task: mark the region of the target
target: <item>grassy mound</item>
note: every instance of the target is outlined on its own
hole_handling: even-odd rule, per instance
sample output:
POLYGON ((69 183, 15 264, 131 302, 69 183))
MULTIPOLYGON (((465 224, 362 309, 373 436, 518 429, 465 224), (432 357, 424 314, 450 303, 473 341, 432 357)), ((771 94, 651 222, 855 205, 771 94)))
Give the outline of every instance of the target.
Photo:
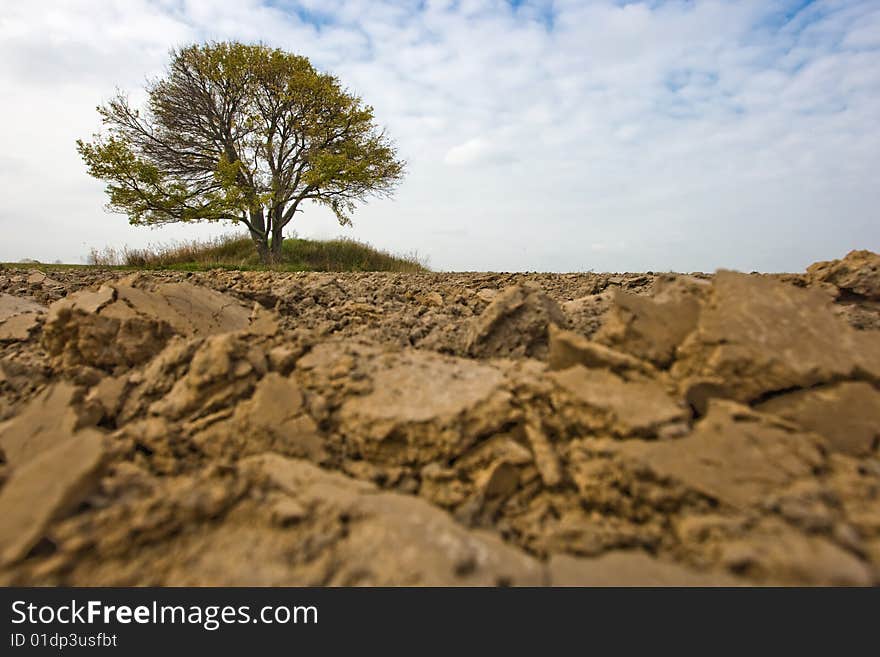
POLYGON ((195 271, 215 268, 238 269, 267 269, 287 271, 370 271, 415 272, 427 271, 425 264, 415 255, 395 255, 375 248, 366 243, 344 238, 325 241, 302 239, 295 237, 285 239, 282 246, 282 261, 269 267, 261 264, 254 244, 248 236, 227 235, 205 242, 194 241, 134 249, 127 247, 120 250, 109 248, 100 251, 93 249, 89 255, 89 265, 118 266, 148 269, 171 269, 195 271))

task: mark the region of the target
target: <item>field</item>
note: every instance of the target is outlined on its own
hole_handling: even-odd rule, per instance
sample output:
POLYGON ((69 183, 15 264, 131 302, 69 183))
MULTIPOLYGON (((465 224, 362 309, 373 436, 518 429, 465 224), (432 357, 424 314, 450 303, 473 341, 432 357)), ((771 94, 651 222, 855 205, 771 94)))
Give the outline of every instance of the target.
POLYGON ((793 274, 548 274, 254 271, 225 269, 132 271, 119 267, 43 268, 5 266, 0 277, 0 583, 24 585, 872 585, 880 578, 880 256, 864 251, 793 274))

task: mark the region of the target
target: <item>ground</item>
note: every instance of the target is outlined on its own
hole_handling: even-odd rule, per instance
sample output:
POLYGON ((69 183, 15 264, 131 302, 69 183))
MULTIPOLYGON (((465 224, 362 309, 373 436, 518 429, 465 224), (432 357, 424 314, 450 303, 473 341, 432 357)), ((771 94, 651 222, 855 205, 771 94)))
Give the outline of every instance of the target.
POLYGON ((864 251, 790 275, 700 274, 289 273, 248 271, 136 272, 96 268, 43 270, 7 266, 0 276, 0 583, 26 585, 765 585, 876 585, 880 578, 880 256, 864 251))

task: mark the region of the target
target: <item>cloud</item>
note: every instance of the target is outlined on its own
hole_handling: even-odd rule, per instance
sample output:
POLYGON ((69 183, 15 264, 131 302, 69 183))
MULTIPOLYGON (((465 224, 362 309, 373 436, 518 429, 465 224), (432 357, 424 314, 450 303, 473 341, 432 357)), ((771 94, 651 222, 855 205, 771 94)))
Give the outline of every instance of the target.
POLYGON ((501 163, 511 160, 510 156, 502 151, 499 147, 487 139, 478 137, 468 140, 449 149, 444 158, 445 163, 453 166, 495 163, 501 163))
MULTIPOLYGON (((308 55, 319 68, 332 71, 375 108, 377 117, 397 141, 411 173, 394 200, 371 203, 356 214, 353 235, 387 248, 429 254, 436 267, 447 269, 548 269, 711 270, 720 266, 748 269, 797 270, 814 260, 839 256, 852 247, 880 249, 880 189, 874 180, 880 164, 880 11, 872 0, 671 0, 646 2, 477 0, 402 2, 324 0, 220 3, 206 0, 46 0, 40 3, 11 3, 0 19, 0 84, 9 93, 0 108, 0 135, 5 151, 0 180, 5 193, 0 258, 77 259, 89 247, 215 235, 218 226, 177 226, 149 232, 128 227, 124 217, 104 214, 101 183, 88 179, 72 145, 99 127, 93 107, 119 88, 136 90, 146 77, 161 74, 169 47, 190 41, 233 38, 268 43, 308 55), (20 231, 22 217, 39 230, 20 231)), ((310 207, 295 226, 301 236, 338 231, 327 211, 310 207)))

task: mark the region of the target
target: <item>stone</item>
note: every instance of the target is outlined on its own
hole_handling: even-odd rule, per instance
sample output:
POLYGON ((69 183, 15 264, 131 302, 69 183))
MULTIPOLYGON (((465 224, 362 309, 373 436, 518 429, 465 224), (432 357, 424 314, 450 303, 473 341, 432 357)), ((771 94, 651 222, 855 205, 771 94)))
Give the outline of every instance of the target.
POLYGON ((800 432, 775 424, 771 417, 763 416, 733 402, 713 401, 705 418, 699 421, 687 437, 662 442, 624 441, 614 448, 616 453, 639 462, 661 477, 673 479, 698 492, 737 510, 758 506, 771 494, 788 486, 800 478, 810 478, 814 470, 824 464, 824 445, 818 436, 800 432))
POLYGON ((46 310, 44 306, 27 299, 3 293, 0 293, 0 342, 7 341, 20 341, 27 340, 33 331, 40 323, 46 310))
POLYGON ((39 326, 41 318, 37 313, 22 313, 9 318, 4 321, 0 322, 0 341, 23 341, 28 339, 35 328, 39 326))
POLYGON ((492 465, 491 467, 481 473, 477 482, 477 486, 486 499, 499 498, 505 498, 515 492, 519 484, 519 473, 517 468, 512 464, 502 461, 492 465))
POLYGON ((81 417, 80 413, 73 407, 77 389, 68 383, 59 383, 50 386, 37 395, 18 415, 0 425, 0 446, 8 462, 17 468, 33 460, 46 452, 68 440, 77 429, 93 424, 98 418, 81 417))
POLYGON ((423 305, 430 306, 442 306, 444 302, 443 297, 437 292, 431 292, 421 296, 419 300, 423 305))
POLYGON ((689 412, 667 394, 661 385, 653 381, 626 381, 606 370, 587 369, 580 364, 562 371, 552 372, 547 375, 557 386, 570 394, 574 399, 590 408, 608 414, 614 431, 622 435, 654 435, 662 425, 688 419, 689 412))
POLYGON ((282 496, 273 503, 271 507, 272 519, 279 525, 286 526, 292 523, 300 521, 308 516, 308 510, 301 504, 294 499, 286 496, 282 496))
POLYGON ((50 305, 48 321, 56 321, 61 311, 80 311, 87 314, 96 313, 115 299, 116 295, 115 289, 108 285, 103 285, 96 291, 87 289, 76 292, 50 305))
POLYGON ((865 250, 853 250, 844 258, 840 260, 817 262, 807 268, 807 278, 812 284, 827 283, 833 284, 844 294, 858 295, 868 300, 880 301, 880 254, 865 250))
POLYGON ((548 367, 552 370, 563 370, 578 364, 590 368, 600 368, 607 369, 625 378, 642 375, 647 376, 656 375, 656 369, 649 363, 586 338, 574 332, 551 325, 549 331, 549 344, 548 367))
POLYGON ((4 293, 0 293, 0 321, 4 321, 19 314, 28 313, 44 313, 47 309, 40 304, 25 298, 11 295, 4 293))
POLYGON ((426 464, 438 458, 447 458, 459 453, 479 437, 510 420, 512 411, 510 404, 511 394, 503 388, 504 376, 497 368, 467 359, 456 359, 413 350, 393 359, 371 377, 372 393, 346 398, 339 411, 340 426, 364 455, 397 463, 408 462, 426 464))
POLYGON ((240 466, 266 484, 285 493, 315 516, 348 519, 345 535, 331 547, 333 568, 327 575, 327 585, 435 586, 537 585, 544 583, 544 569, 538 561, 518 549, 506 545, 497 537, 488 532, 470 531, 456 523, 448 514, 415 497, 378 491, 373 485, 323 470, 308 462, 267 454, 246 459, 240 466))
POLYGON ((150 406, 150 413, 173 419, 179 419, 193 414, 204 415, 222 409, 231 401, 242 397, 252 390, 256 379, 266 372, 265 356, 251 348, 247 340, 233 333, 222 333, 206 338, 194 353, 186 375, 177 380, 168 394, 150 406))
POLYGON ((123 376, 119 377, 108 377, 103 378, 89 392, 86 398, 88 402, 93 402, 99 405, 102 410, 104 417, 110 418, 115 417, 119 411, 124 400, 126 392, 129 386, 129 382, 127 378, 123 376))
POLYGON ((277 334, 279 330, 279 317, 276 313, 266 309, 258 303, 254 303, 249 320, 248 332, 257 336, 265 336, 269 337, 277 334))
POLYGON ((306 458, 315 462, 322 462, 327 456, 317 425, 305 411, 302 391, 296 381, 271 371, 257 383, 251 398, 237 405, 230 419, 213 423, 210 427, 194 436, 194 441, 207 454, 222 455, 236 459, 263 451, 271 451, 288 456, 306 458))
POLYGON ((82 290, 58 301, 51 306, 43 334, 43 342, 48 351, 66 368, 86 365, 113 372, 122 371, 144 363, 160 352, 173 334, 187 337, 216 335, 227 332, 250 330, 268 336, 276 329, 271 311, 261 311, 255 315, 236 299, 207 288, 186 283, 163 283, 142 289, 134 286, 138 277, 131 277, 119 282, 103 286, 98 291, 82 290))
POLYGON ((14 469, 12 475, 0 491, 0 565, 10 564, 25 557, 30 549, 38 542, 51 522, 79 504, 96 486, 104 460, 103 438, 97 431, 86 429, 68 438, 54 447, 44 451, 20 467, 14 469))
POLYGON ((833 313, 827 296, 816 290, 798 288, 769 278, 722 271, 716 274, 711 292, 700 314, 697 328, 680 347, 678 359, 671 370, 677 379, 711 378, 723 381, 725 392, 738 401, 750 402, 774 392, 810 387, 843 379, 864 379, 880 382, 880 340, 864 332, 856 331, 833 313))
POLYGON ((806 535, 795 531, 789 526, 777 520, 766 519, 744 537, 723 543, 720 547, 720 561, 726 568, 752 578, 778 584, 808 584, 818 586, 871 586, 874 578, 871 567, 852 554, 823 537, 806 535))
POLYGON ((616 290, 608 313, 601 328, 595 335, 596 341, 652 363, 659 367, 667 367, 673 360, 677 348, 696 327, 700 309, 700 301, 693 296, 684 294, 670 297, 652 298, 616 290))
POLYGON ((522 356, 541 358, 546 357, 549 342, 548 327, 552 324, 566 326, 568 320, 556 302, 535 286, 510 286, 498 293, 480 315, 473 320, 467 336, 465 349, 470 355, 479 357, 522 356))
POLYGON ((880 392, 866 382, 844 382, 789 393, 775 397, 756 406, 756 410, 777 415, 798 424, 805 430, 820 434, 825 438, 829 447, 834 451, 855 456, 866 456, 879 453, 880 447, 880 392))
POLYGON ((611 306, 614 290, 607 291, 578 298, 563 303, 561 307, 569 322, 570 326, 580 334, 586 336, 593 336, 601 327, 605 317, 611 306))
POLYGON ((558 456, 552 444, 542 429, 538 418, 533 415, 528 417, 524 427, 524 433, 534 456, 535 463, 543 483, 547 486, 552 487, 559 485, 563 479, 562 469, 558 456))
POLYGON ((712 399, 729 399, 731 395, 725 386, 724 381, 716 377, 698 377, 689 378, 681 382, 680 386, 684 399, 698 417, 705 416, 712 399))
POLYGON ((249 328, 251 312, 246 306, 233 298, 205 287, 192 285, 188 283, 169 283, 156 285, 151 289, 143 290, 125 285, 120 285, 116 287, 118 301, 124 302, 140 314, 150 315, 168 323, 176 333, 187 337, 197 335, 213 335, 225 332, 243 330, 249 328))
POLYGON ((476 292, 475 296, 482 301, 486 303, 490 303, 498 294, 498 290, 490 288, 482 288, 476 292))

